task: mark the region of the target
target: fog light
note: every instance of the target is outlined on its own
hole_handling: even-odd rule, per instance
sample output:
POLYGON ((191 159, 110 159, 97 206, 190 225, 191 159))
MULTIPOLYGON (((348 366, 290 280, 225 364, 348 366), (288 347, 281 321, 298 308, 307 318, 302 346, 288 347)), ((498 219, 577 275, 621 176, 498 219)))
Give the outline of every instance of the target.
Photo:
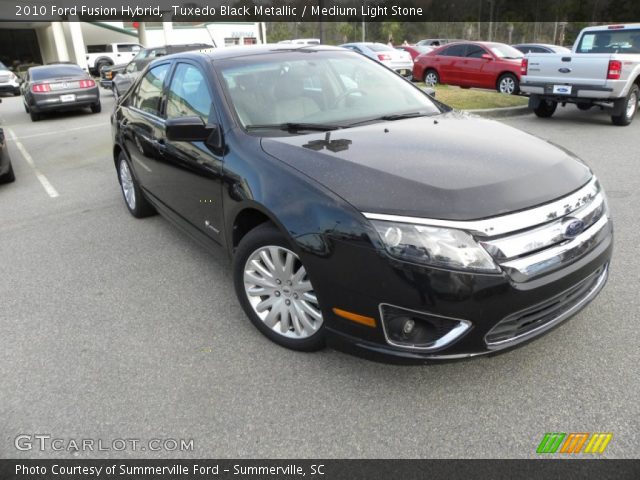
POLYGON ((392 345, 409 349, 430 350, 439 349, 451 343, 467 331, 472 326, 470 321, 444 317, 384 304, 380 306, 382 324, 387 342, 392 345))
POLYGON ((405 335, 409 335, 413 330, 415 326, 415 321, 411 319, 409 319, 405 321, 403 328, 403 332, 405 335))

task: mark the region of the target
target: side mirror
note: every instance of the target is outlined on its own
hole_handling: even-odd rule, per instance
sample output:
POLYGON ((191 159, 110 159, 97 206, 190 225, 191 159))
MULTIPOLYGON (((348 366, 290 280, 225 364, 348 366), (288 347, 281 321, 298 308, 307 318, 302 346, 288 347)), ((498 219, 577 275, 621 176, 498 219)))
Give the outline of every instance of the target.
POLYGON ((212 148, 222 148, 222 138, 218 125, 206 125, 200 117, 194 116, 187 117, 183 117, 168 119, 165 124, 166 138, 171 141, 202 141, 212 148))
POLYGON ((481 55, 481 58, 487 60, 493 60, 493 58, 490 54, 486 53, 485 53, 481 55))

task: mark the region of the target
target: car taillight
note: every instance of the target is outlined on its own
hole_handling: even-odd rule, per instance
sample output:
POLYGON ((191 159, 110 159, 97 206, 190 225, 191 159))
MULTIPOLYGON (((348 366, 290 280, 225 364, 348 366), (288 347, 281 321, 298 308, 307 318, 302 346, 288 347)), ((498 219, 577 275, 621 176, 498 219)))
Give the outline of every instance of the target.
POLYGON ((379 60, 382 61, 391 60, 391 56, 388 54, 377 54, 379 60))
POLYGON ((38 84, 32 85, 31 89, 33 93, 45 93, 50 91, 50 85, 46 83, 44 84, 38 84))
POLYGON ((79 85, 81 89, 82 88, 90 88, 95 86, 95 82, 92 80, 81 80, 79 85))
POLYGON ((622 65, 621 61, 615 60, 610 60, 609 63, 608 70, 607 79, 611 79, 614 80, 620 79, 621 75, 622 65))
POLYGON ((521 64, 521 75, 527 75, 528 67, 528 59, 524 58, 523 57, 521 64))

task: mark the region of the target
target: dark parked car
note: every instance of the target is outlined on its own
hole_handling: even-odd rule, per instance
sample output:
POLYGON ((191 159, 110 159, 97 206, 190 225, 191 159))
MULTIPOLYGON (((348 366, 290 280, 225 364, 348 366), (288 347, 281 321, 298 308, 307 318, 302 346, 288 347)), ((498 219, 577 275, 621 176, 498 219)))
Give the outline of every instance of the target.
POLYGON ((116 97, 126 92, 147 64, 159 57, 181 52, 214 48, 211 44, 192 44, 169 45, 151 48, 143 49, 127 64, 110 67, 103 67, 100 73, 100 85, 104 88, 111 89, 116 97))
POLYGON ((169 56, 152 62, 116 107, 112 116, 114 163, 127 208, 135 218, 159 212, 204 244, 227 253, 232 258, 236 294, 247 316, 262 333, 280 345, 299 350, 314 350, 326 344, 381 358, 411 361, 468 357, 499 351, 532 339, 576 313, 598 294, 606 281, 612 248, 612 227, 602 187, 586 165, 565 150, 503 124, 455 113, 377 62, 338 48, 265 45, 169 56))
POLYGON ((518 45, 513 45, 513 47, 525 54, 530 53, 571 53, 571 49, 561 46, 554 45, 548 44, 516 44, 518 45))
POLYGON ((99 89, 94 80, 76 64, 54 64, 29 68, 25 81, 22 86, 23 99, 26 112, 30 114, 32 122, 40 120, 43 113, 48 112, 79 109, 89 107, 93 113, 101 112, 99 89))
POLYGON ((0 127, 0 183, 9 183, 15 181, 15 176, 11 162, 6 145, 4 130, 0 127))
POLYGON ((438 83, 468 87, 495 89, 500 93, 518 94, 523 53, 506 44, 487 42, 459 42, 445 45, 417 58, 414 64, 413 77, 422 80, 429 85, 434 85, 438 83))

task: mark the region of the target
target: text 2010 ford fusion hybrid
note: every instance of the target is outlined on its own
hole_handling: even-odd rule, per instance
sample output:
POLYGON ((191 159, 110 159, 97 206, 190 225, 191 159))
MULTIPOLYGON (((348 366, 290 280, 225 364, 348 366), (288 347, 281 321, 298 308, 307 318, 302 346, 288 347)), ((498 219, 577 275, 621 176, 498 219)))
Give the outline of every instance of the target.
POLYGON ((280 345, 299 350, 313 350, 327 344, 374 358, 407 362, 468 357, 499 351, 536 337, 578 312, 600 292, 606 280, 612 251, 612 225, 602 186, 587 166, 570 153, 508 126, 451 111, 387 68, 356 53, 332 47, 295 47, 283 45, 242 47, 168 56, 151 63, 118 105, 112 116, 115 164, 126 205, 136 218, 158 211, 205 244, 219 246, 232 257, 236 293, 248 317, 262 333, 280 345))

